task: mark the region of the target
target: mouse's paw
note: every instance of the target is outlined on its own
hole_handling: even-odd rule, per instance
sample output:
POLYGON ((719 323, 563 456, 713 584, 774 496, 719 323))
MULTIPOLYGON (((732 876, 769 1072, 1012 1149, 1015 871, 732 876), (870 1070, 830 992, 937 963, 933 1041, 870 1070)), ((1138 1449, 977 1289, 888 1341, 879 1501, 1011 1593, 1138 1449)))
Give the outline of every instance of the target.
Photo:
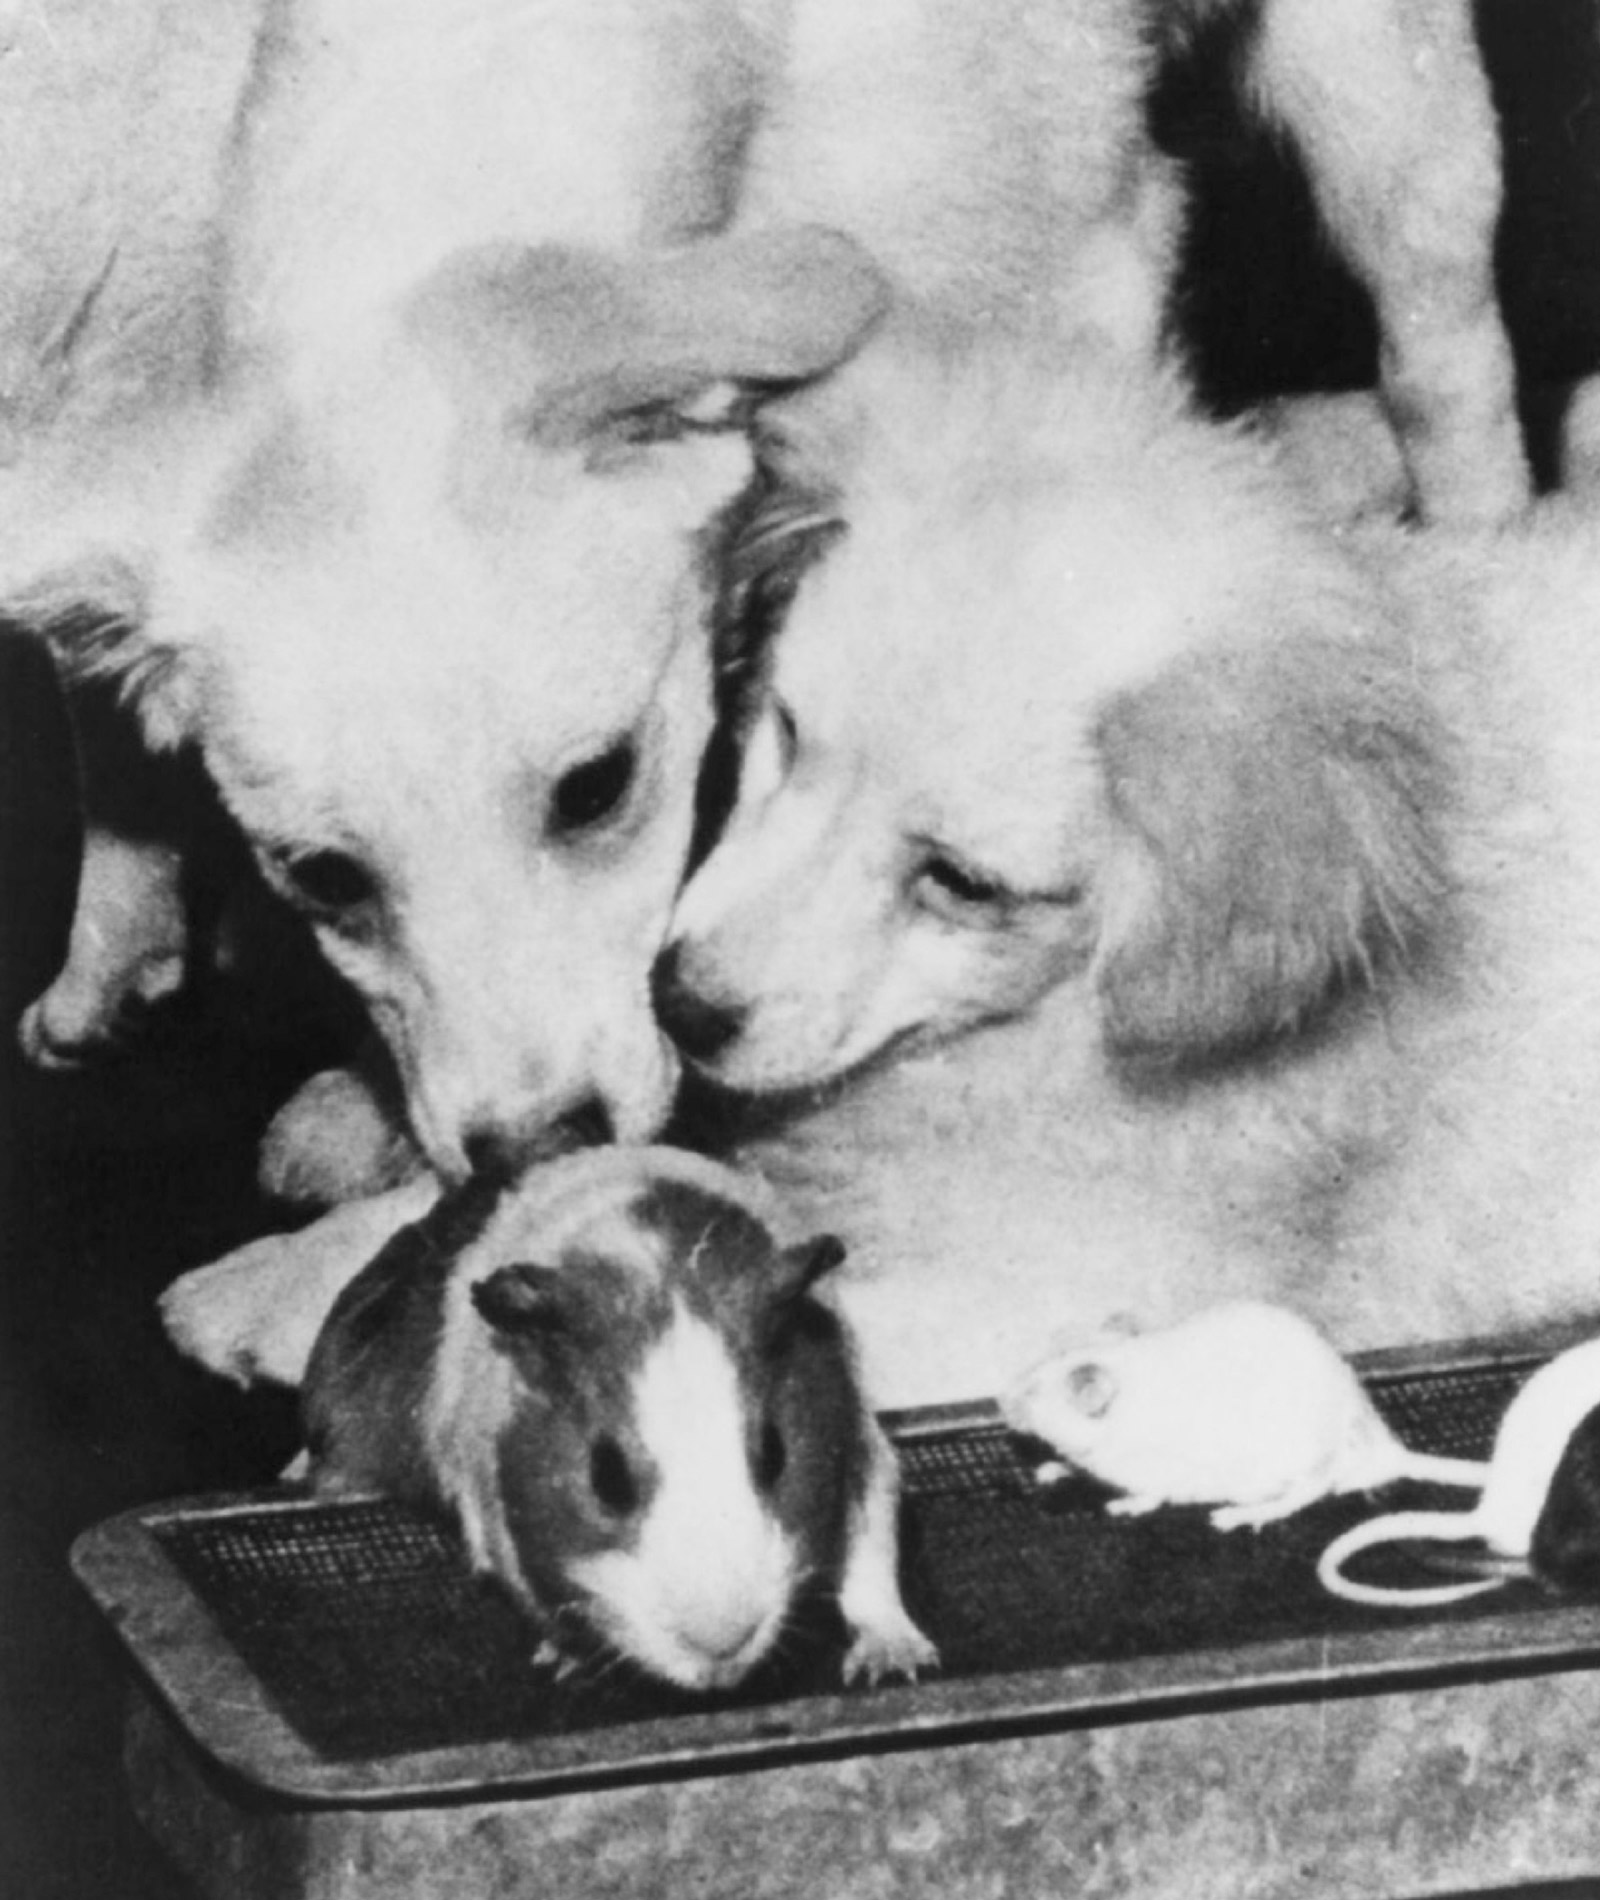
POLYGON ((868 1627, 857 1627, 842 1664, 842 1675, 847 1686, 863 1683, 871 1687, 888 1678, 899 1677, 914 1682, 921 1671, 937 1668, 939 1659, 935 1645, 921 1632, 902 1607, 885 1614, 868 1627))
POLYGON ((1169 1500, 1154 1494, 1131 1493, 1110 1499, 1105 1506, 1106 1515, 1123 1517, 1146 1515, 1160 1508, 1169 1500))
POLYGON ((307 1319, 290 1293, 281 1268, 286 1252, 286 1237, 272 1236, 241 1248, 219 1261, 181 1276, 159 1298, 160 1315, 168 1336, 179 1351, 208 1370, 245 1388, 260 1382, 298 1385, 323 1313, 316 1311, 307 1319))
POLYGON ((1240 1528, 1259 1529, 1266 1524, 1286 1517, 1310 1501, 1310 1497, 1297 1494, 1290 1497, 1281 1496, 1258 1501, 1220 1506, 1212 1511, 1210 1519, 1213 1528, 1225 1532, 1240 1528))

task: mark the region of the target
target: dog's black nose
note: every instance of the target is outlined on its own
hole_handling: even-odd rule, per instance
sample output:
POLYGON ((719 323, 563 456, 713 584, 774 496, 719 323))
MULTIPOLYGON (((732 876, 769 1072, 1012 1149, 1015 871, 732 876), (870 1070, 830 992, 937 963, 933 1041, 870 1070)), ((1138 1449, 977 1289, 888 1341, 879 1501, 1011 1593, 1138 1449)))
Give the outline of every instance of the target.
POLYGON ((657 958, 651 976, 652 1002, 659 1024, 686 1055, 695 1061, 710 1062, 741 1033, 745 1012, 737 1006, 707 998, 688 985, 683 975, 680 945, 669 945, 657 958))
POLYGON ((608 1145, 616 1138, 613 1120, 605 1103, 597 1096, 585 1099, 552 1120, 526 1127, 490 1125, 468 1132, 461 1146, 473 1177, 509 1183, 530 1166, 585 1147, 608 1145))

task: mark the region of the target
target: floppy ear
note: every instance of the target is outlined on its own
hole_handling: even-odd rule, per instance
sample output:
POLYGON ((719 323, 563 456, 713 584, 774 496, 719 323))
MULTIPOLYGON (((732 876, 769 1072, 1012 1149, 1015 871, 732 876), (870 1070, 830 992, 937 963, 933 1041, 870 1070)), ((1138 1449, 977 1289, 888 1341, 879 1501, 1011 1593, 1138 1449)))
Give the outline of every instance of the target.
POLYGON ((50 648, 64 679, 69 682, 108 681, 137 716, 148 744, 155 750, 174 750, 199 735, 203 667, 197 653, 154 634, 145 576, 133 560, 115 556, 90 555, 32 575, 8 588, 0 576, 0 617, 41 637, 50 648))
POLYGON ((1449 887, 1442 828, 1451 793, 1445 737, 1396 651, 1356 639, 1312 632, 1188 656, 1106 707, 1096 735, 1116 835, 1096 972, 1107 1044, 1118 1054, 1185 1060, 1293 1029, 1351 979, 1365 980, 1419 948, 1439 915, 1449 887))
POLYGON ((831 1234, 822 1234, 782 1250, 771 1291, 772 1300, 780 1302, 790 1302, 810 1292, 819 1280, 836 1269, 847 1258, 847 1250, 841 1238, 831 1234))
POLYGON ((90 440, 67 435, 30 460, 0 473, 0 618, 36 634, 48 644, 66 679, 111 681, 139 716, 150 744, 169 750, 197 736, 202 668, 199 652, 165 630, 162 600, 171 547, 180 543, 197 495, 196 470, 208 468, 231 441, 231 417, 204 405, 119 427, 110 423, 90 440))
POLYGON ((887 308, 888 290, 877 268, 851 240, 820 227, 802 226, 701 241, 678 250, 626 256, 561 246, 490 245, 465 251, 442 265, 411 297, 403 321, 465 403, 499 412, 506 427, 550 448, 582 447, 596 466, 613 461, 629 448, 740 422, 749 392, 762 386, 786 387, 823 374, 857 350, 887 308))
POLYGON ((771 1278, 760 1284, 751 1283, 756 1302, 753 1313, 755 1336, 759 1349, 774 1353, 801 1331, 836 1330, 838 1321, 806 1299, 820 1281, 848 1257, 844 1243, 835 1235, 823 1234, 783 1249, 776 1258, 771 1278))

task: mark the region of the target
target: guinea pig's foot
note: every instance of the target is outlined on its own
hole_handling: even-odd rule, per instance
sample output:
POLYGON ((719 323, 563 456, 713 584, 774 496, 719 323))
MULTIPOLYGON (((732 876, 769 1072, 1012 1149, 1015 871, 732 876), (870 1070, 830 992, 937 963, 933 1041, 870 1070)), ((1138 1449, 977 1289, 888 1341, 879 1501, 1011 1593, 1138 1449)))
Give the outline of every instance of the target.
POLYGON ((887 1617, 869 1628, 857 1628, 842 1665, 843 1680, 848 1686, 865 1683, 869 1688, 892 1676, 915 1681, 921 1671, 938 1668, 939 1658, 935 1645, 922 1633, 902 1609, 892 1618, 887 1617))

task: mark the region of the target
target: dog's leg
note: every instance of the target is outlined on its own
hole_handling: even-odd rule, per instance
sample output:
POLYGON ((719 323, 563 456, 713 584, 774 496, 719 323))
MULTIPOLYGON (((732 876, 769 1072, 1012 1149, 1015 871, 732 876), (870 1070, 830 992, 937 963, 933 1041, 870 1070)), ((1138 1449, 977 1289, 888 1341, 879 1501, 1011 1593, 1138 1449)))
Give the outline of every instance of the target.
POLYGON ((127 1037, 150 1010, 182 989, 188 970, 190 933, 184 870, 184 806, 189 769, 182 763, 146 753, 129 717, 99 688, 80 688, 70 695, 84 827, 81 869, 66 963, 49 988, 28 1007, 19 1024, 19 1041, 26 1056, 40 1068, 69 1069, 87 1064, 127 1037))
POLYGON ((1266 0, 1249 64, 1250 91, 1257 106, 1293 138, 1302 153, 1320 214, 1346 259, 1374 298, 1380 334, 1382 390, 1423 518, 1442 522, 1493 522, 1514 516, 1527 502, 1531 485, 1515 405, 1514 365, 1499 314, 1494 278, 1494 239, 1502 200, 1498 126, 1464 0, 1266 0))
POLYGON ((219 1375, 247 1387, 262 1381, 295 1387, 300 1382, 318 1332, 340 1292, 400 1228, 423 1215, 439 1193, 437 1182, 428 1176, 385 1195, 337 1209, 296 1233, 264 1237, 179 1278, 163 1294, 159 1307, 167 1334, 180 1352, 219 1375))
POLYGON ((275 1115, 264 1136, 258 1159, 258 1183, 265 1194, 301 1207, 334 1206, 384 1192, 411 1179, 425 1165, 407 1131, 395 1092, 384 1088, 375 1073, 382 1057, 375 1044, 368 1044, 354 1067, 324 1070, 312 1076, 275 1115))

